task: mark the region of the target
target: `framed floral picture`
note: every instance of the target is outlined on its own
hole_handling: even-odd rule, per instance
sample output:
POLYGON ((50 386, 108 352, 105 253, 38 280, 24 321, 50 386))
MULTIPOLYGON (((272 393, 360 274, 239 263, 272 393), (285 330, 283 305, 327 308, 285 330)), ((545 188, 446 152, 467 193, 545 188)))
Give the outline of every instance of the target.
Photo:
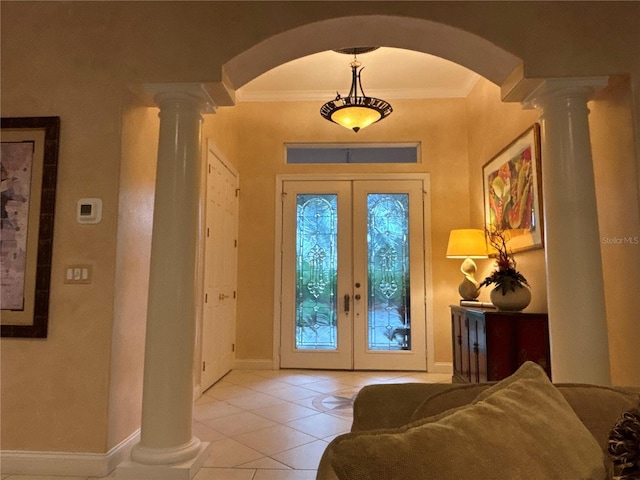
POLYGON ((1 135, 0 166, 2 171, 1 194, 0 277, 1 289, 0 302, 1 314, 0 331, 2 337, 46 338, 48 329, 49 298, 57 170, 60 117, 20 117, 16 118, 1 118, 1 135))
POLYGON ((543 219, 542 215, 541 180, 540 126, 536 123, 511 143, 482 167, 483 181, 485 224, 488 229, 498 229, 507 232, 509 239, 508 246, 511 251, 516 252, 543 247, 543 219))

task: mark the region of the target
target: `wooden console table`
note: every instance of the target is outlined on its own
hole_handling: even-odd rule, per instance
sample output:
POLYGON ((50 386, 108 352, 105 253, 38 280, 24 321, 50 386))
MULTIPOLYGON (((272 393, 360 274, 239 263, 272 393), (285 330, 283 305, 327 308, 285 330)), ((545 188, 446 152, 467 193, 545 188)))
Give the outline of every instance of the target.
POLYGON ((540 364, 551 378, 548 320, 547 314, 539 313, 525 313, 503 312, 490 309, 470 308, 451 306, 453 352, 454 382, 475 383, 500 380, 514 373, 522 363, 529 360, 540 364))

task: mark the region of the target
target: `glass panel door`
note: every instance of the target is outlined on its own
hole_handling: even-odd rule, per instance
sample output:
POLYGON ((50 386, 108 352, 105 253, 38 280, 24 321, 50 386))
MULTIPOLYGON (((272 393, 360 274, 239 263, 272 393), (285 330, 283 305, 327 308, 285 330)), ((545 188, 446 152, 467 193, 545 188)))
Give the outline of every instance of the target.
POLYGON ((354 246, 353 255, 355 296, 354 307, 354 369, 407 370, 426 370, 425 315, 424 232, 423 188, 421 180, 398 180, 394 181, 357 181, 353 183, 353 218, 354 246))
POLYGON ((425 329, 422 185, 420 180, 384 181, 284 181, 283 209, 281 367, 343 369, 393 369, 426 370, 424 333, 425 329))
POLYGON ((350 298, 345 302, 345 294, 350 291, 352 274, 349 262, 351 247, 351 182, 315 182, 298 181, 284 182, 283 189, 282 299, 281 348, 281 366, 287 368, 352 369, 352 322, 350 318, 350 298))

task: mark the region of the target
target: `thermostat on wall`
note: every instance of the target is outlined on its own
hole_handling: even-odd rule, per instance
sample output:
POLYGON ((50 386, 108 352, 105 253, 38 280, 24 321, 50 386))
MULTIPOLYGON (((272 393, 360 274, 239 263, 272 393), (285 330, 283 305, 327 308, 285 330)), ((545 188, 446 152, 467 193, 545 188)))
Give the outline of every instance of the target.
POLYGON ((102 217, 102 200, 97 198, 84 198, 77 201, 77 221, 81 224, 96 224, 100 222, 102 217))

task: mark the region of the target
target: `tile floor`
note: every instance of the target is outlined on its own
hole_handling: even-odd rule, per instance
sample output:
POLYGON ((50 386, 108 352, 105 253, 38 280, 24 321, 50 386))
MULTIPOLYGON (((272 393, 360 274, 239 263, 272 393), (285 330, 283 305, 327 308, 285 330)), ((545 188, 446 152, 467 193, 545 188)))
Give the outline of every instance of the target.
MULTIPOLYGON (((352 399, 362 386, 374 383, 434 382, 447 383, 451 381, 451 374, 433 374, 410 372, 358 372, 336 371, 284 370, 275 371, 259 370, 252 371, 239 370, 231 372, 204 393, 194 406, 194 435, 212 444, 211 455, 193 480, 314 480, 321 455, 329 441, 338 435, 349 431, 352 418, 352 399)), ((1 480, 80 480, 79 477, 58 477, 3 475, 1 480)))
POLYGON ((451 376, 447 374, 432 374, 409 372, 355 372, 279 370, 275 371, 232 371, 206 392, 196 403, 194 410, 194 434, 204 441, 212 442, 212 454, 194 480, 313 480, 321 455, 329 441, 338 435, 349 431, 352 419, 352 399, 362 386, 373 383, 418 382, 451 382, 451 376))

